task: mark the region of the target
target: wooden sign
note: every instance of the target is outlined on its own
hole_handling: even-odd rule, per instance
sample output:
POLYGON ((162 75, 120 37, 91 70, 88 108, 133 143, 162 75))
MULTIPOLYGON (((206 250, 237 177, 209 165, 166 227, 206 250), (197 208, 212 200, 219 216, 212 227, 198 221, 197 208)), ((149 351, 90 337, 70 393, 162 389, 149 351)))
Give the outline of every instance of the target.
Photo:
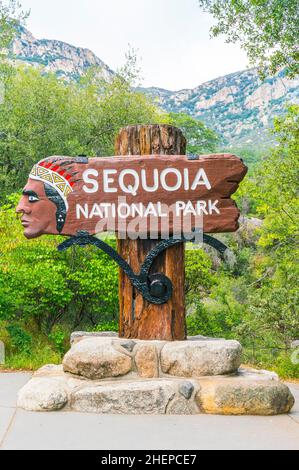
POLYGON ((155 231, 159 233, 178 233, 189 231, 193 228, 201 228, 205 233, 230 232, 237 230, 238 226, 239 211, 231 197, 248 170, 240 158, 230 154, 217 154, 190 158, 184 155, 154 155, 88 158, 84 157, 50 157, 37 163, 33 168, 23 192, 23 196, 16 211, 21 213, 25 237, 34 238, 44 234, 60 234, 72 236, 81 230, 88 231, 91 235, 105 231, 111 231, 137 237, 149 234, 155 231))

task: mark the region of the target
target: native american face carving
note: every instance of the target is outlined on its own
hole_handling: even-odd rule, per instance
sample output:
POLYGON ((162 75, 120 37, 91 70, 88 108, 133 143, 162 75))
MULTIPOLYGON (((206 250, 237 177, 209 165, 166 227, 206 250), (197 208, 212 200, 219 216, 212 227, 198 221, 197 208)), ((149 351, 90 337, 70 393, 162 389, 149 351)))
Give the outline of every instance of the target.
POLYGON ((54 230, 56 231, 56 207, 54 203, 50 201, 46 195, 44 183, 29 179, 23 191, 23 195, 17 207, 16 212, 22 215, 21 220, 24 230, 24 234, 26 238, 30 239, 38 237, 43 234, 50 233, 54 230))
POLYGON ((67 197, 73 192, 73 187, 78 180, 73 180, 76 174, 72 170, 73 163, 79 160, 65 157, 51 157, 41 161, 33 167, 26 185, 23 191, 23 195, 16 209, 16 213, 21 214, 21 222, 24 228, 24 235, 29 239, 36 238, 43 234, 60 234, 62 231, 66 222, 68 207, 67 197))

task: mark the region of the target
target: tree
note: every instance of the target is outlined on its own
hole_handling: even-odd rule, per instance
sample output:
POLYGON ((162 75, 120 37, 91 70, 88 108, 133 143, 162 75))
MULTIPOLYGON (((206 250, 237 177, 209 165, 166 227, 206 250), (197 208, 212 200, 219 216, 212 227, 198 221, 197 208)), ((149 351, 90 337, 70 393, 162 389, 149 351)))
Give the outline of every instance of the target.
MULTIPOLYGON (((118 269, 116 263, 100 250, 90 247, 84 249, 76 247, 63 253, 58 252, 57 245, 64 238, 58 237, 45 236, 33 241, 29 241, 24 238, 22 227, 15 215, 15 205, 20 196, 11 194, 4 205, 0 206, 0 242, 1 246, 0 267, 0 328, 2 322, 13 322, 22 326, 34 326, 35 330, 48 334, 52 332, 54 326, 60 325, 73 330, 79 328, 91 328, 104 321, 110 321, 116 318, 118 313, 118 269)), ((111 239, 110 243, 115 247, 116 241, 111 239)))
POLYGON ((278 141, 278 145, 267 159, 256 170, 253 183, 248 188, 255 202, 257 214, 263 219, 263 224, 259 231, 258 251, 252 260, 251 270, 255 277, 255 281, 251 283, 249 291, 249 310, 241 326, 245 337, 251 331, 260 341, 289 346, 291 341, 298 338, 299 332, 299 306, 298 283, 299 274, 298 257, 298 231, 299 209, 298 187, 299 173, 298 157, 299 149, 299 106, 290 106, 287 115, 275 120, 274 129, 278 141))
POLYGON ((4 1, 0 0, 0 65, 0 70, 2 73, 6 66, 5 60, 7 55, 7 51, 16 32, 16 29, 20 22, 23 22, 28 15, 28 13, 22 11, 20 3, 16 0, 10 0, 4 1))
POLYGON ((218 23, 211 28, 213 38, 225 33, 227 42, 240 43, 247 53, 251 64, 258 67, 263 77, 268 73, 274 74, 284 67, 288 76, 293 77, 298 73, 299 53, 298 49, 299 27, 298 0, 199 0, 200 6, 215 17, 218 23))
POLYGON ((298 195, 299 165, 298 166, 299 143, 299 105, 293 105, 288 108, 287 115, 274 120, 274 132, 278 141, 278 145, 257 170, 255 174, 255 186, 253 189, 253 195, 257 203, 257 211, 258 215, 264 218, 263 230, 260 242, 265 248, 273 248, 281 250, 284 246, 287 251, 296 247, 296 237, 298 233, 299 204, 298 195))
POLYGON ((166 119, 169 124, 177 127, 181 129, 183 133, 187 140, 187 152, 193 154, 197 154, 210 153, 215 151, 218 143, 219 139, 216 133, 212 130, 205 126, 202 122, 197 120, 186 114, 182 113, 169 113, 168 118, 166 119))
MULTIPOLYGON (((258 224, 253 238, 243 237, 240 241, 240 234, 226 235, 224 241, 234 252, 237 260, 233 267, 227 266, 223 263, 218 267, 214 282, 210 284, 202 302, 194 300, 198 291, 196 287, 197 280, 194 276, 193 264, 187 263, 187 282, 194 279, 195 285, 191 284, 193 295, 191 299, 196 308, 187 319, 190 333, 229 337, 236 335, 240 338, 245 348, 255 345, 256 349, 264 349, 256 352, 261 361, 265 361, 267 348, 289 348, 291 342, 299 337, 299 304, 298 281, 299 277, 298 252, 298 231, 299 209, 298 189, 299 171, 298 157, 299 151, 299 136, 298 132, 299 106, 292 105, 285 116, 275 119, 274 128, 277 145, 261 163, 255 167, 250 177, 244 183, 242 194, 249 199, 253 215, 261 220, 263 224, 258 224)), ((296 372, 288 357, 283 367, 290 368, 298 378, 298 366, 296 372)), ((194 265, 197 273, 203 273, 207 280, 205 271, 194 265)), ((274 365, 274 359, 270 358, 270 365, 274 365)), ((199 284, 204 283, 201 277, 199 284)), ((285 360, 282 355, 279 360, 285 360)))
POLYGON ((74 156, 84 154, 91 156, 98 155, 110 155, 114 153, 114 138, 120 128, 130 124, 146 124, 152 122, 159 122, 160 113, 145 95, 134 92, 124 77, 117 75, 109 82, 88 77, 81 83, 67 83, 59 79, 53 74, 43 74, 38 70, 29 67, 17 69, 6 81, 5 99, 0 108, 0 198, 23 187, 33 164, 47 156, 58 155, 74 156))

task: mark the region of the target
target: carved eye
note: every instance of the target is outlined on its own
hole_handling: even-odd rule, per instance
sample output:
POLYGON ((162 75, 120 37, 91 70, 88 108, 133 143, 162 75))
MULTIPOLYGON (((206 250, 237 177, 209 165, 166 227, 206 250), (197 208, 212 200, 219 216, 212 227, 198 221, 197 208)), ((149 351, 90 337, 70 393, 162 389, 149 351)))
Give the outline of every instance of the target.
POLYGON ((36 196, 31 195, 28 197, 28 201, 31 203, 33 203, 39 201, 39 198, 36 196))

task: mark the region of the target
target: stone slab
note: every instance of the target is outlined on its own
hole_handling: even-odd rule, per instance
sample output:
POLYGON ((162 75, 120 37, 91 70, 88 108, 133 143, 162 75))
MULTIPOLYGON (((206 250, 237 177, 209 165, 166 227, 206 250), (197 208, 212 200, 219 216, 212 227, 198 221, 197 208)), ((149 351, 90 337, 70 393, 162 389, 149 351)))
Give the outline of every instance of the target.
MULTIPOLYGON (((179 416, 147 415, 143 416, 105 415, 68 412, 37 413, 18 410, 10 428, 5 430, 6 439, 0 442, 0 450, 90 450, 119 450, 120 441, 122 450, 154 450, 158 449, 167 450, 175 448, 185 450, 216 450, 221 449, 230 450, 299 450, 299 424, 293 418, 293 410, 290 415, 270 416, 221 416, 213 415, 179 416)), ((11 387, 7 390, 12 395, 17 394, 16 384, 28 381, 29 375, 22 373, 15 374, 6 374, 0 373, 0 390, 8 383, 11 387), (19 381, 11 379, 10 375, 19 375, 19 381)), ((287 383, 297 401, 294 411, 298 410, 299 396, 299 387, 292 383, 287 383)), ((8 415, 8 420, 1 419, 4 427, 11 422, 8 415)), ((12 408, 11 413, 16 412, 12 408)))
POLYGON ((238 376, 236 377, 201 380, 201 388, 196 397, 196 402, 203 413, 212 414, 235 415, 276 415, 289 413, 293 406, 295 401, 288 387, 282 383, 272 380, 255 380, 251 378, 238 376))
POLYGON ((74 411, 87 412, 91 412, 103 414, 118 414, 135 415, 158 414, 166 414, 167 407, 176 394, 176 384, 162 379, 163 380, 140 381, 104 384, 96 387, 84 388, 77 392, 73 393, 71 400, 71 407, 74 411))
POLYGON ((69 390, 65 380, 55 377, 48 378, 44 377, 40 378, 36 377, 29 381, 21 390, 18 395, 18 407, 31 411, 56 411, 62 409, 69 401, 69 390))
POLYGON ((231 340, 217 340, 213 341, 199 340, 194 341, 171 342, 167 343, 163 348, 161 352, 161 361, 162 371, 166 374, 181 377, 194 377, 209 376, 231 374, 237 371, 241 363, 242 348, 239 342, 231 340))
POLYGON ((158 353, 156 347, 152 344, 145 344, 143 345, 138 345, 137 350, 135 356, 135 363, 137 368, 137 372, 140 377, 147 378, 152 378, 159 377, 159 366, 158 353))
POLYGON ((122 353, 114 347, 112 339, 108 337, 106 338, 86 338, 74 344, 69 352, 65 356, 63 360, 63 365, 64 371, 91 379, 101 379, 122 376, 128 374, 132 369, 132 359, 124 352, 122 353))
POLYGON ((133 374, 143 378, 170 377, 194 377, 231 374, 236 372, 240 366, 242 349, 240 343, 236 341, 197 337, 191 340, 170 342, 162 341, 126 340, 125 338, 108 337, 82 337, 80 341, 74 342, 70 350, 63 359, 63 366, 65 371, 91 379, 97 380, 133 374))
POLYGON ((90 337, 90 338, 105 337, 118 337, 118 333, 109 331, 101 332, 88 332, 76 331, 71 334, 71 336, 70 341, 71 345, 82 340, 83 339, 90 337))
POLYGON ((270 380, 279 381, 279 377, 277 373, 271 371, 260 369, 259 370, 247 367, 240 367, 238 370, 238 376, 246 378, 250 378, 257 381, 258 380, 270 380))
POLYGON ((284 413, 289 413, 294 403, 294 399, 287 386, 274 379, 269 379, 269 374, 244 370, 238 375, 224 378, 219 376, 188 379, 184 378, 161 379, 120 378, 96 381, 77 378, 60 370, 56 370, 57 375, 53 377, 53 369, 48 367, 39 372, 19 393, 18 407, 31 411, 50 411, 64 406, 68 409, 83 412, 106 414, 200 414, 198 413, 233 415, 272 415, 284 413), (66 404, 62 390, 67 395, 68 399, 66 404))

